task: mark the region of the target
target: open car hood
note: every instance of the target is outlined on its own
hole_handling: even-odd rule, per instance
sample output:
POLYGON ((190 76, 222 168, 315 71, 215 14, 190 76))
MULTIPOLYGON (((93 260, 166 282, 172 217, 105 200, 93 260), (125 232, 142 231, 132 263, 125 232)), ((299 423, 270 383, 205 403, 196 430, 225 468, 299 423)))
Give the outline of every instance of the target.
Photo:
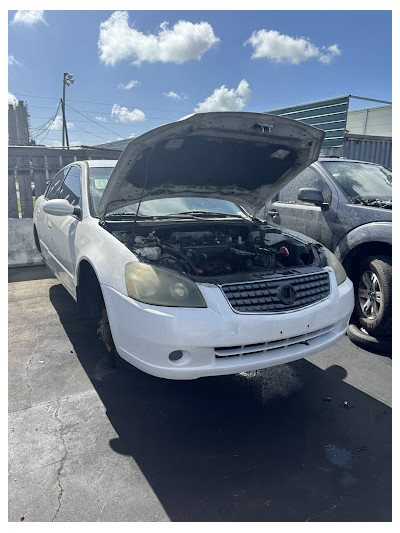
POLYGON ((161 126, 142 135, 129 143, 118 160, 106 187, 98 207, 98 215, 102 218, 108 213, 122 207, 143 200, 177 197, 208 197, 229 200, 253 213, 260 208, 296 175, 318 158, 325 133, 313 127, 297 121, 273 115, 245 112, 213 112, 196 114, 176 122, 161 126))

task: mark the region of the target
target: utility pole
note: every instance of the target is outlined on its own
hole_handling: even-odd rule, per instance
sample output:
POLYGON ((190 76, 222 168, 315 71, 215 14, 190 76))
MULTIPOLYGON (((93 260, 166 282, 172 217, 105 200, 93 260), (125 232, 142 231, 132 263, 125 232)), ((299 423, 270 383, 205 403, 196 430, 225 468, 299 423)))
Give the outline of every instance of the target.
POLYGON ((68 73, 64 73, 63 76, 63 87, 62 110, 63 117, 62 138, 62 143, 63 149, 65 146, 65 139, 67 144, 67 148, 69 149, 69 144, 67 126, 65 108, 65 89, 66 85, 69 86, 74 83, 74 79, 73 75, 68 73))

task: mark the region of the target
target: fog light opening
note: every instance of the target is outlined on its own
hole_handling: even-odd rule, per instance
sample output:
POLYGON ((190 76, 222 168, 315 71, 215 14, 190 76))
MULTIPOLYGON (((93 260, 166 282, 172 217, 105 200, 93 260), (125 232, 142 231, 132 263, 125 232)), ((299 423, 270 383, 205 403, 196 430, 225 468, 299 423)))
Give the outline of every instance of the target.
POLYGON ((183 352, 180 350, 175 350, 169 354, 169 357, 170 361, 175 362, 181 360, 183 356, 183 352))

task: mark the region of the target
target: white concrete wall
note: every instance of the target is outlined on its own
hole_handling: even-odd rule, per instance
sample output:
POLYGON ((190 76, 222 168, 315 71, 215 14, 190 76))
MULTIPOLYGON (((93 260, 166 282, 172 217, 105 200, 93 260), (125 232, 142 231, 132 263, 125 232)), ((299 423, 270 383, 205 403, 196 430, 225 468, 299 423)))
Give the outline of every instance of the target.
POLYGON ((41 254, 37 251, 33 235, 33 218, 16 219, 10 218, 8 220, 8 266, 11 267, 39 264, 43 264, 43 260, 41 254))

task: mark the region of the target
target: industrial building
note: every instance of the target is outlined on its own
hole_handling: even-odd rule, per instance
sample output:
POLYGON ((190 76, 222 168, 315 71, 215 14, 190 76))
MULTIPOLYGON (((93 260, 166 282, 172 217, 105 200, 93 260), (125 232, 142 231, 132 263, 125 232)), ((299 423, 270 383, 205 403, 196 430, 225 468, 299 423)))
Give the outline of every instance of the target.
POLYGON ((8 144, 15 146, 27 146, 35 143, 30 139, 29 130, 29 114, 24 102, 20 100, 14 104, 8 103, 8 133, 9 135, 8 144))
POLYGON ((388 168, 392 169, 392 106, 390 102, 350 95, 338 97, 267 111, 265 113, 278 115, 294 119, 324 130, 326 135, 320 154, 328 156, 337 156, 377 163, 388 168), (350 99, 354 99, 386 104, 362 109, 349 111, 349 105, 350 99))

